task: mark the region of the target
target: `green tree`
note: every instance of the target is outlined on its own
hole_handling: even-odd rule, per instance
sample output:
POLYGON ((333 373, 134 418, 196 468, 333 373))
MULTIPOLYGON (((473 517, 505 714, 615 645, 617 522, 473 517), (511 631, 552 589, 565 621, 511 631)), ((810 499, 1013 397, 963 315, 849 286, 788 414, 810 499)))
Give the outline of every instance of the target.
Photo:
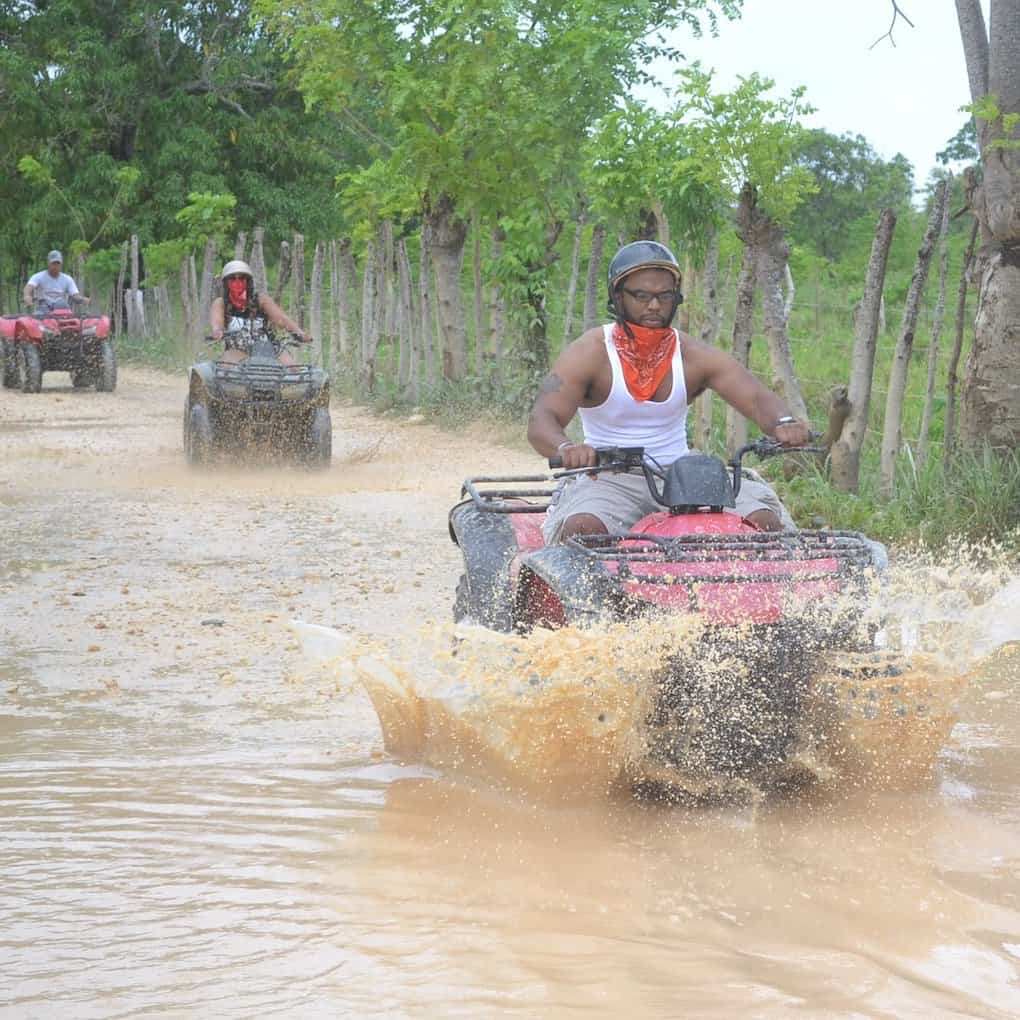
MULTIPOLYGON (((724 186, 736 204, 736 228, 744 247, 734 326, 734 355, 747 364, 755 283, 760 287, 773 372, 782 387, 788 405, 798 417, 806 417, 806 406, 793 368, 782 290, 791 252, 783 228, 805 195, 812 193, 815 186, 809 171, 797 162, 796 155, 804 134, 798 119, 813 110, 803 99, 804 89, 796 89, 789 98, 771 99, 772 80, 754 74, 742 79, 731 93, 714 93, 710 74, 696 65, 679 73, 681 97, 674 114, 684 125, 690 156, 678 165, 677 173, 710 187, 724 186)), ((746 438, 746 423, 731 414, 728 442, 738 446, 746 438)))
POLYGON ((862 135, 844 134, 839 137, 819 128, 804 132, 794 153, 795 162, 810 173, 814 183, 814 191, 804 196, 789 218, 790 236, 799 244, 809 245, 822 257, 831 261, 839 260, 849 251, 853 225, 866 220, 869 245, 876 209, 889 208, 899 211, 909 206, 913 189, 912 167, 905 157, 898 154, 888 161, 882 160, 862 135))
POLYGON ((531 336, 542 336, 542 271, 563 221, 562 190, 591 124, 637 81, 647 79, 646 64, 656 56, 673 54, 662 41, 664 31, 686 24, 698 29, 701 18, 737 14, 741 0, 688 0, 679 4, 631 0, 568 0, 551 5, 541 0, 518 0, 498 5, 471 0, 431 3, 408 1, 368 5, 356 0, 256 0, 255 10, 265 18, 297 64, 300 85, 310 103, 324 105, 362 135, 394 187, 393 202, 403 204, 407 194, 416 194, 430 236, 450 377, 462 378, 467 362, 460 282, 469 213, 475 209, 490 222, 507 224, 509 256, 522 270, 517 283, 530 306, 531 336))

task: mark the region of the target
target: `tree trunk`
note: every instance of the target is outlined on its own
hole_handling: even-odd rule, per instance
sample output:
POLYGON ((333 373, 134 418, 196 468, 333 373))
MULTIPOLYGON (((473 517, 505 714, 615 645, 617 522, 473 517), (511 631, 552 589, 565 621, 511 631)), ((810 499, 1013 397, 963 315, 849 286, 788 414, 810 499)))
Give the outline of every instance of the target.
POLYGON ((247 243, 247 233, 244 231, 239 231, 236 237, 233 256, 235 260, 244 260, 247 243))
POLYGON ((948 195, 947 181, 941 181, 936 188, 928 223, 917 258, 907 298, 889 379, 881 451, 880 478, 880 494, 889 500, 894 495, 896 462, 901 448, 903 405, 921 296, 926 282, 948 195))
POLYGON ((393 330, 393 316, 388 292, 391 276, 392 230, 387 231, 387 226, 392 227, 386 220, 380 229, 376 261, 375 304, 372 315, 373 323, 373 334, 370 363, 371 369, 369 390, 374 392, 376 380, 379 374, 378 361, 380 345, 385 341, 385 349, 389 349, 389 343, 393 330))
POLYGON ((430 388, 437 383, 436 359, 433 342, 432 327, 432 305, 430 283, 431 265, 428 226, 423 225, 420 235, 419 292, 420 344, 423 356, 425 382, 430 388))
MULTIPOLYGON (((488 345, 493 364, 493 380, 498 390, 502 388, 504 375, 506 320, 506 311, 503 290, 499 283, 494 282, 490 290, 489 311, 489 332, 488 345)), ((493 262, 502 258, 505 241, 505 232, 498 226, 493 229, 490 241, 490 251, 493 262)))
POLYGON ((606 234, 605 224, 596 223, 593 228, 586 279, 583 330, 586 331, 600 324, 603 320, 600 308, 603 252, 606 234))
POLYGON ((352 251, 352 244, 349 236, 341 239, 338 249, 338 268, 339 320, 340 330, 339 334, 340 354, 345 368, 348 364, 351 350, 356 346, 355 340, 358 335, 358 324, 355 314, 355 304, 352 300, 352 292, 357 276, 357 271, 352 251))
POLYGON ((684 302, 679 307, 676 325, 681 332, 690 333, 691 329, 691 323, 692 305, 695 299, 696 283, 693 273, 689 256, 685 256, 682 274, 682 280, 686 290, 684 302))
POLYGON ((416 399, 417 381, 417 369, 413 343, 416 317, 413 306, 411 269, 405 241, 402 237, 397 245, 396 254, 399 301, 399 320, 400 324, 399 337, 398 385, 402 393, 416 399))
POLYGON ((483 277, 482 270, 481 232, 478 212, 476 208, 472 213, 471 227, 472 239, 472 261, 474 340, 474 352, 475 374, 480 376, 483 372, 484 352, 485 342, 483 277))
POLYGON ((180 295, 183 313, 183 329, 185 338, 189 339, 194 336, 195 328, 194 311, 191 296, 189 277, 189 260, 186 255, 181 261, 180 272, 180 295))
POLYGON ((742 239, 753 248, 770 356, 774 387, 780 389, 793 415, 801 420, 807 420, 807 409, 793 365, 783 291, 790 252, 782 227, 761 211, 756 202, 756 197, 751 191, 749 204, 742 195, 738 224, 742 239))
POLYGON ((582 208, 577 221, 572 251, 570 272, 565 305, 563 347, 571 342, 577 289, 579 278, 580 256, 585 220, 585 212, 582 208))
POLYGON ((425 219, 430 236, 430 254, 435 273, 441 331, 442 373, 446 380, 460 380, 465 376, 467 367, 466 336, 461 289, 461 276, 468 225, 457 215, 451 196, 443 194, 427 208, 425 219))
POLYGON ((215 265, 217 250, 217 243, 215 239, 209 239, 206 243, 203 258, 203 263, 198 305, 200 310, 199 314, 206 316, 208 322, 208 317, 214 279, 218 279, 215 270, 215 265))
POLYGON ((652 206, 652 213, 656 228, 657 240, 664 245, 669 246, 670 242, 670 228, 668 219, 665 213, 664 207, 660 199, 654 199, 652 206))
POLYGON ((934 399, 940 337, 942 329, 945 306, 948 265, 948 241, 949 207, 948 195, 951 194, 951 179, 947 186, 947 199, 944 204, 939 234, 940 241, 939 279, 937 300, 928 353, 927 380, 925 400, 918 441, 917 462, 923 465, 927 458, 934 399))
POLYGON ((263 293, 268 293, 268 281, 264 253, 264 228, 260 226, 254 228, 250 264, 252 271, 256 292, 263 293))
POLYGON ((293 239, 292 274, 292 314, 301 329, 305 330, 306 320, 305 268, 304 247, 304 236, 296 232, 293 239))
MULTIPOLYGON (((732 354, 743 366, 748 367, 752 332, 755 289, 755 253, 750 245, 745 244, 738 278, 732 337, 732 354)), ((733 408, 727 407, 727 447, 731 453, 747 442, 747 420, 733 408)))
POLYGON ((339 365, 340 330, 341 331, 339 304, 339 262, 336 240, 330 240, 327 250, 329 269, 329 308, 330 336, 329 374, 331 378, 336 378, 339 365))
POLYGON ((868 425, 878 328, 879 310, 888 257, 896 222, 894 210, 885 209, 880 216, 872 246, 860 308, 855 325, 855 343, 848 391, 849 413, 845 418, 839 437, 831 446, 830 462, 832 485, 842 492, 858 492, 860 457, 868 425))
POLYGON ((284 292, 290 276, 291 270, 291 249, 288 241, 281 241, 277 283, 273 296, 274 300, 278 305, 282 304, 284 292))
POLYGON ((368 242, 363 275, 360 359, 360 376, 366 395, 374 387, 374 359, 377 340, 375 323, 377 274, 375 244, 368 242))
POLYGON ((312 357, 313 363, 323 366, 322 305, 322 291, 325 254, 325 244, 321 241, 317 241, 314 251, 310 295, 310 330, 314 343, 312 350, 312 357))
POLYGON ((130 292, 127 304, 126 314, 128 336, 134 337, 140 334, 137 297, 139 277, 139 243, 137 235, 132 234, 130 240, 130 292))
POLYGON ((129 242, 124 242, 121 247, 120 259, 115 296, 115 316, 114 325, 115 333, 118 337, 122 335, 126 327, 124 319, 125 315, 124 286, 128 260, 129 242))
POLYGON ((982 243, 977 259, 976 276, 979 281, 974 338, 966 366, 961 405, 960 440, 972 447, 986 442, 996 448, 1020 448, 1020 231, 1020 125, 1015 118, 1020 109, 1020 0, 991 0, 989 30, 985 28, 980 0, 956 0, 972 100, 976 103, 986 96, 995 96, 1001 116, 994 120, 977 120, 978 139, 984 162, 981 185, 970 189, 970 207, 980 224, 982 243))
POLYGON ((199 291, 196 258, 191 254, 188 258, 188 283, 190 294, 190 302, 194 312, 193 325, 194 332, 192 338, 193 342, 197 342, 205 333, 208 322, 208 316, 199 304, 199 291))
POLYGON ((980 223, 974 218, 968 244, 963 257, 956 307, 954 344, 949 363, 947 374, 947 395, 944 440, 944 463, 948 464, 955 447, 955 413, 956 405, 957 375, 964 337, 964 326, 969 276, 973 269, 975 246, 980 223))
MULTIPOLYGON (((718 272, 719 239, 717 230, 712 228, 707 250, 703 276, 704 304, 704 315, 698 339, 703 343, 713 346, 716 344, 721 323, 721 312, 722 304, 719 291, 718 272)), ((696 401, 697 406, 694 445, 702 451, 710 452, 712 444, 712 390, 706 389, 696 401)))

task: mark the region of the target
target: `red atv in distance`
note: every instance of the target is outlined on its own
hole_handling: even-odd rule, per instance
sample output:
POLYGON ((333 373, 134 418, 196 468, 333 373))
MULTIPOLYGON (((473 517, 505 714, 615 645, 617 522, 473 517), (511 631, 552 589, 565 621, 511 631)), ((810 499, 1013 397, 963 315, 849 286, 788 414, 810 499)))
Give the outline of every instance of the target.
POLYGON ((2 343, 2 365, 3 387, 19 388, 26 393, 37 393, 41 390, 42 376, 45 371, 68 371, 75 389, 94 385, 98 392, 111 392, 116 388, 117 374, 116 357, 110 337, 110 322, 107 316, 87 314, 67 308, 52 308, 37 304, 34 312, 0 317, 0 339, 2 343))

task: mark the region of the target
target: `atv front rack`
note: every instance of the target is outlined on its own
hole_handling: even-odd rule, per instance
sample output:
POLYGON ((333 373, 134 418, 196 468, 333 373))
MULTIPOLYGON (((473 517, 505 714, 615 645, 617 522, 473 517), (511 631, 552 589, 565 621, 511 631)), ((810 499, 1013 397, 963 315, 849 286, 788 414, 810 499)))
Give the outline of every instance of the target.
POLYGON ((541 488, 487 488, 491 485, 503 486, 507 483, 538 483, 550 481, 547 475, 527 476, 478 476, 465 480, 461 490, 461 499, 468 495, 478 510, 498 514, 543 513, 547 510, 550 499, 556 487, 551 485, 541 488))
POLYGON ((846 531, 783 531, 725 535, 658 536, 638 533, 619 535, 575 535, 567 540, 568 544, 580 550, 594 561, 606 565, 614 563, 617 579, 664 584, 699 582, 725 583, 820 580, 834 576, 831 568, 815 573, 797 571, 795 575, 781 569, 774 574, 751 571, 742 574, 733 570, 741 563, 797 564, 818 561, 835 562, 839 574, 862 570, 873 565, 872 547, 860 533, 846 531), (637 563, 685 566, 716 563, 725 568, 725 573, 704 572, 676 575, 660 571, 634 572, 631 565, 637 563))
POLYGON ((217 383, 248 387, 253 399, 267 400, 279 398, 281 384, 311 386, 313 377, 313 368, 309 365, 300 365, 286 366, 267 364, 216 362, 214 377, 217 383))

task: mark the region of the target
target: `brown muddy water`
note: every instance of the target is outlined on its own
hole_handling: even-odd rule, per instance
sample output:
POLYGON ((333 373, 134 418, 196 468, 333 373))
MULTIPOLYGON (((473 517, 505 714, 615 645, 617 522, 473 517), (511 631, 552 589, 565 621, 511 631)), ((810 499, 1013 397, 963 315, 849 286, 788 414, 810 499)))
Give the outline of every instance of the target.
MULTIPOLYGON (((387 753, 378 717, 356 674, 381 670, 435 695, 458 564, 444 515, 466 473, 537 469, 536 459, 469 434, 456 437, 415 422, 388 422, 334 407, 334 465, 322 475, 275 469, 188 471, 179 448, 183 379, 127 369, 115 394, 75 393, 54 373, 41 396, 0 393, 0 1017, 13 1017, 706 1017, 1012 1017, 1020 1014, 1020 654, 1008 646, 981 660, 993 646, 1020 638, 1020 589, 1000 572, 977 576, 956 565, 921 566, 904 575, 898 640, 941 657, 926 681, 960 694, 956 719, 928 777, 916 778, 906 730, 883 730, 879 771, 833 775, 801 792, 708 809, 636 801, 624 795, 557 796, 571 777, 563 747, 579 735, 529 704, 531 722, 561 736, 557 747, 489 757, 490 775, 460 768, 456 754, 387 753), (336 629, 373 656, 340 670, 304 656, 292 619, 336 629), (971 618, 978 642, 944 622, 971 618)), ((472 728, 447 746, 519 747, 514 705, 477 687, 457 718, 472 728)), ((527 662, 562 669, 547 653, 560 646, 528 647, 527 662)), ((492 646, 479 659, 492 674, 492 646)))

